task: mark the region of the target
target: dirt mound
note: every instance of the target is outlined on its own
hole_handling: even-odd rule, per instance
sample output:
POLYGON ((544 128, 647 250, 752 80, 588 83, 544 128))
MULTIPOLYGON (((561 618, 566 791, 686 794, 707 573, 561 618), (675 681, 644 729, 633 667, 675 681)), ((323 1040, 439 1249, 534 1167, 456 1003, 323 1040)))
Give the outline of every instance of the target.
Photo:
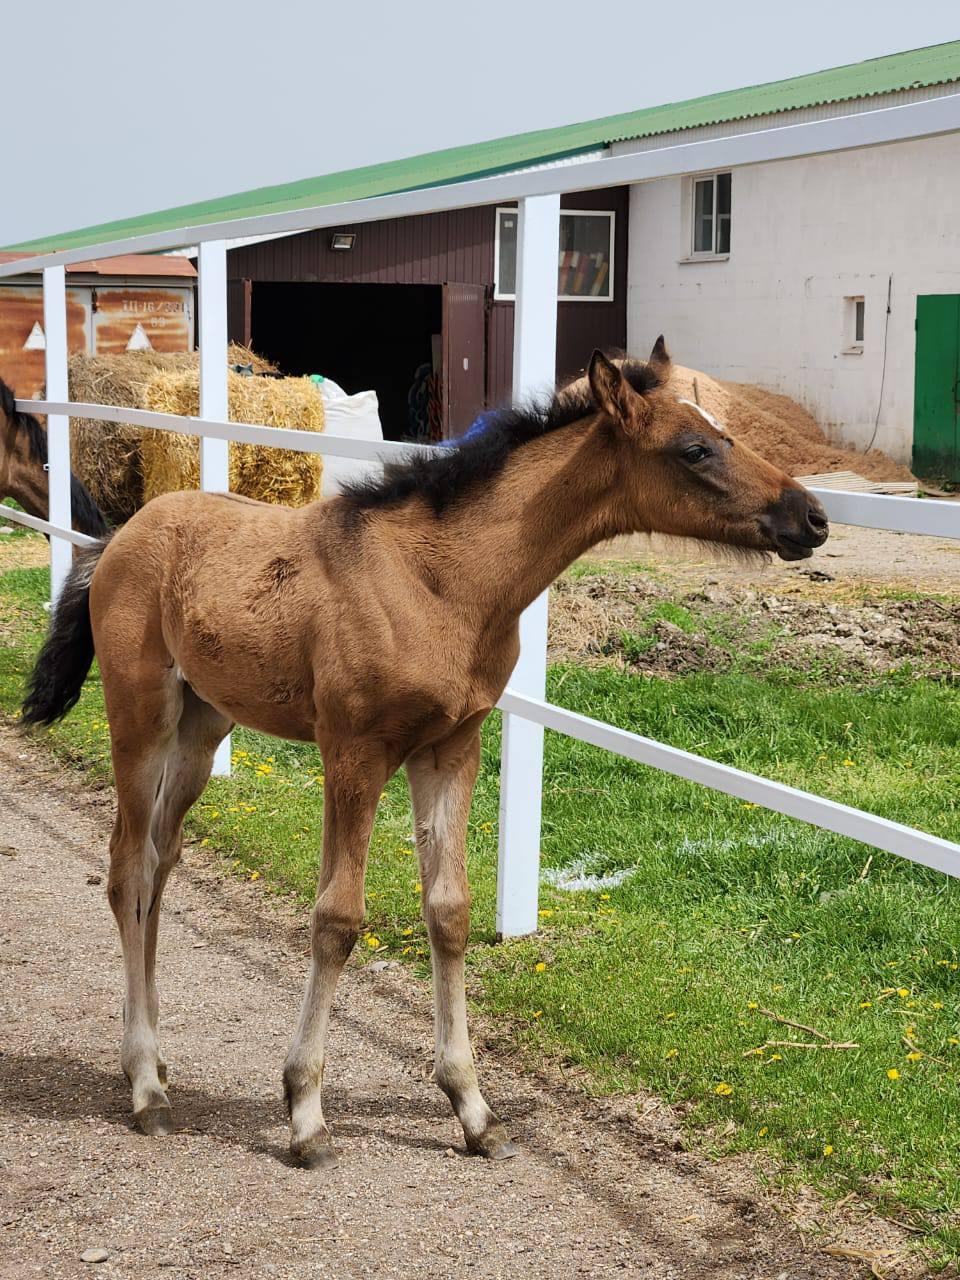
POLYGON ((850 470, 874 480, 911 480, 910 470, 876 449, 865 454, 830 443, 812 415, 791 399, 752 385, 718 381, 701 372, 674 364, 672 385, 680 395, 694 400, 693 381, 695 377, 701 405, 729 429, 730 433, 790 475, 808 475, 839 470, 850 470))

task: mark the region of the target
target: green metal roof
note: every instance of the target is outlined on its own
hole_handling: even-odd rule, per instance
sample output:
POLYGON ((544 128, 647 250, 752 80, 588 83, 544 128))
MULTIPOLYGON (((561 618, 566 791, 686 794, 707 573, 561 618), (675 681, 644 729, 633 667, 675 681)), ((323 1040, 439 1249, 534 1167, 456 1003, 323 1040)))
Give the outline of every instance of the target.
POLYGON ((222 197, 21 243, 9 248, 42 251, 65 249, 185 226, 353 200, 471 179, 581 154, 615 142, 920 87, 929 87, 960 80, 960 44, 959 40, 796 77, 576 124, 526 133, 222 197))

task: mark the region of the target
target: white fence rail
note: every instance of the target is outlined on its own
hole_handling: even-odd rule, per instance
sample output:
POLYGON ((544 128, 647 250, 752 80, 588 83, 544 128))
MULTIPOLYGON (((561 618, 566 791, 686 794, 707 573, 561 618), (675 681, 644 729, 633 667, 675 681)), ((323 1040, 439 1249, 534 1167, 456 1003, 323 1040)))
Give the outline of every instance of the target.
MULTIPOLYGON (((870 813, 743 771, 562 708, 528 692, 531 686, 541 691, 547 610, 542 605, 525 621, 527 650, 536 642, 541 656, 531 671, 518 670, 498 704, 504 715, 504 753, 501 811, 501 873, 498 877, 498 931, 505 937, 531 932, 536 929, 540 810, 538 790, 530 788, 531 767, 542 768, 542 739, 523 734, 523 726, 547 728, 640 763, 879 848, 953 876, 960 877, 960 845, 870 813), (509 738, 511 723, 515 742, 512 759, 509 738), (523 889, 506 898, 506 886, 523 889)), ((219 441, 257 444, 374 462, 409 456, 425 446, 364 441, 281 428, 272 428, 85 403, 17 400, 17 407, 25 411, 122 422, 219 441)), ((923 535, 960 539, 960 503, 814 489, 835 522, 923 535)), ((81 547, 94 544, 93 538, 9 508, 0 508, 0 517, 81 547)))
MULTIPOLYGON (((310 433, 226 422, 226 238, 272 235, 519 200, 519 251, 514 358, 516 391, 525 393, 552 381, 556 307, 556 231, 559 194, 895 142, 960 130, 960 94, 927 101, 625 155, 595 159, 334 205, 289 210, 224 222, 192 225, 0 263, 0 278, 43 269, 45 306, 47 401, 17 401, 20 409, 47 415, 50 432, 50 521, 0 508, 0 516, 50 535, 53 592, 56 596, 69 564, 71 543, 80 547, 92 540, 71 531, 68 417, 102 419, 200 436, 202 487, 225 487, 227 440, 374 461, 407 456, 416 446, 373 444, 310 433), (180 248, 200 244, 201 416, 194 418, 68 401, 64 266, 94 258, 180 248)), ((506 937, 536 929, 542 774, 542 733, 546 728, 960 877, 960 845, 856 809, 703 758, 552 705, 542 699, 547 610, 542 598, 521 619, 523 655, 500 704, 505 722, 498 886, 497 930, 506 937)), ((960 506, 948 502, 815 490, 833 523, 960 539, 960 506)))

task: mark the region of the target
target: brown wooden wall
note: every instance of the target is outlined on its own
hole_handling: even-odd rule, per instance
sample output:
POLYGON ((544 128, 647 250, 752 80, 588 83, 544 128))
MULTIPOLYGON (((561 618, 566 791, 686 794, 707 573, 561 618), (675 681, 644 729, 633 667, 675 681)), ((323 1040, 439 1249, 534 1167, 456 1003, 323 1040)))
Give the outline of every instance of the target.
MULTIPOLYGON (((250 340, 243 323, 249 324, 249 293, 240 282, 324 282, 398 284, 440 284, 452 282, 483 285, 487 293, 486 403, 490 406, 508 400, 511 392, 514 303, 493 301, 495 209, 489 206, 341 228, 355 231, 358 237, 351 252, 330 250, 331 228, 233 249, 229 254, 230 300, 230 336, 238 340, 250 340)), ((625 187, 563 196, 563 208, 612 209, 616 212, 613 302, 560 302, 558 312, 558 379, 583 369, 594 347, 609 349, 625 347, 629 191, 625 187)))

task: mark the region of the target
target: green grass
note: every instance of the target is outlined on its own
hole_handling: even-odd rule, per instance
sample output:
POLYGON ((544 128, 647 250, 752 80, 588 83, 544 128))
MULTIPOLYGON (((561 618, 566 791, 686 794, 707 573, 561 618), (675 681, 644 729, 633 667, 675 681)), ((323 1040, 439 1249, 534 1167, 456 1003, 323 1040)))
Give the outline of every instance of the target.
MULTIPOLYGON (((857 844, 548 733, 546 753, 541 932, 534 938, 493 947, 500 722, 494 715, 485 730, 482 768, 470 828, 469 859, 475 906, 469 969, 473 998, 535 1062, 546 1054, 576 1066, 587 1089, 630 1092, 647 1086, 683 1109, 692 1137, 713 1152, 760 1151, 776 1157, 783 1176, 841 1195, 854 1190, 884 1212, 923 1228, 925 1244, 942 1258, 960 1253, 960 998, 960 886, 950 879, 857 844), (857 1049, 758 1048, 773 1040, 811 1041, 812 1036, 766 1017, 764 1009, 807 1025, 857 1049), (911 1061, 905 1035, 923 1056, 911 1061)), ((561 704, 705 755, 849 802, 956 840, 960 831, 960 690, 902 673, 873 683, 811 684, 806 671, 683 677, 666 682, 570 666, 551 669, 549 697, 561 704)), ((316 876, 322 814, 317 751, 239 730, 234 778, 214 781, 189 820, 190 834, 231 858, 238 872, 310 898, 316 876)), ((399 776, 386 789, 371 851, 364 953, 403 957, 425 972, 427 955, 405 783, 399 776)), ((0 577, 0 620, 17 633, 14 647, 0 650, 0 708, 11 711, 45 622, 46 574, 29 569, 0 577)), ((108 776, 108 742, 99 685, 91 678, 76 711, 49 735, 52 748, 98 777, 108 776)))
MULTIPOLYGON (((3 537, 17 539, 35 536, 30 530, 20 524, 0 519, 0 527, 3 531, 3 537)), ((23 508, 14 500, 10 498, 0 499, 0 507, 6 507, 19 511, 23 508)))

